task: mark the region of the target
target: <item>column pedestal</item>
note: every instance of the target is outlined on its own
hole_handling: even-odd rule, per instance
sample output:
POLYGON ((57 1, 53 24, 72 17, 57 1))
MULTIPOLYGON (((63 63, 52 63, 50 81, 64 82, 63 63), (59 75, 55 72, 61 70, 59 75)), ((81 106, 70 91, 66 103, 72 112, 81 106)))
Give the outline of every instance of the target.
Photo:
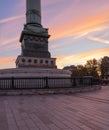
POLYGON ((44 68, 57 68, 56 63, 55 65, 55 60, 57 59, 53 58, 42 58, 32 57, 18 56, 16 60, 16 66, 17 68, 24 67, 29 67, 44 68))

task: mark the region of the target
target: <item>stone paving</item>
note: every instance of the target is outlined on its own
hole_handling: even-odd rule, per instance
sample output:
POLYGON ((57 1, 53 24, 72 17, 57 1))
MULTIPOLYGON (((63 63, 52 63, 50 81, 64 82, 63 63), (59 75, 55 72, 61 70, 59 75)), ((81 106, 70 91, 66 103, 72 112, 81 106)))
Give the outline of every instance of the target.
POLYGON ((34 95, 14 96, 0 96, 0 130, 109 130, 109 88, 108 86, 104 86, 101 90, 98 90, 94 92, 90 92, 74 94, 66 95, 34 95))

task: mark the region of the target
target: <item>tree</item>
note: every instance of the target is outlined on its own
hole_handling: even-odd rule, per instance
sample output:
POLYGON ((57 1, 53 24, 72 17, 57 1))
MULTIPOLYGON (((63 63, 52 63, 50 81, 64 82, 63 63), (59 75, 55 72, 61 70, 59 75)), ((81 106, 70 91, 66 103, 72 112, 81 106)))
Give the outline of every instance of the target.
POLYGON ((98 59, 98 60, 94 58, 95 59, 91 59, 87 61, 85 65, 76 65, 78 66, 73 65, 64 67, 64 69, 70 70, 72 73, 72 77, 79 77, 88 76, 92 76, 97 78, 100 77, 105 78, 103 77, 107 78, 109 75, 109 57, 105 56, 104 58, 98 59))
POLYGON ((74 77, 80 77, 87 76, 87 68, 86 70, 85 66, 81 65, 76 65, 78 66, 73 65, 71 66, 67 66, 62 69, 69 70, 72 72, 71 76, 74 77))
POLYGON ((98 67, 98 62, 95 58, 91 60, 88 60, 85 66, 87 70, 89 76, 98 77, 99 77, 97 69, 98 67))
POLYGON ((85 66, 81 65, 77 65, 78 76, 80 77, 87 76, 88 75, 87 68, 85 66))

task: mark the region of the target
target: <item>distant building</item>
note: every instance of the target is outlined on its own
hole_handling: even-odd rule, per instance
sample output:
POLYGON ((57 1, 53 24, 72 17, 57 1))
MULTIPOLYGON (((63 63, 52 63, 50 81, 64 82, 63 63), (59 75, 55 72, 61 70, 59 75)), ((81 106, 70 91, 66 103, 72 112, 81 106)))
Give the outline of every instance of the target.
POLYGON ((73 71, 76 67, 73 65, 69 66, 66 66, 62 69, 66 70, 73 71))
POLYGON ((72 66, 67 66, 63 68, 63 70, 67 70, 71 71, 71 77, 79 77, 80 76, 77 68, 75 65, 70 65, 72 66))

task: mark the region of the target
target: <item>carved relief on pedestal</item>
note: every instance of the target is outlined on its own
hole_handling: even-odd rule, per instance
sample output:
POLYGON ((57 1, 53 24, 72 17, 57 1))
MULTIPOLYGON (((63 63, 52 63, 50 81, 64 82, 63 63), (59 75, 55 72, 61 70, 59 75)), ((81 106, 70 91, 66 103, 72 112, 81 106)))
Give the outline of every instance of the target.
POLYGON ((29 35, 25 35, 24 38, 25 41, 30 42, 34 42, 39 43, 37 42, 44 43, 48 43, 48 38, 42 37, 33 36, 29 35))

